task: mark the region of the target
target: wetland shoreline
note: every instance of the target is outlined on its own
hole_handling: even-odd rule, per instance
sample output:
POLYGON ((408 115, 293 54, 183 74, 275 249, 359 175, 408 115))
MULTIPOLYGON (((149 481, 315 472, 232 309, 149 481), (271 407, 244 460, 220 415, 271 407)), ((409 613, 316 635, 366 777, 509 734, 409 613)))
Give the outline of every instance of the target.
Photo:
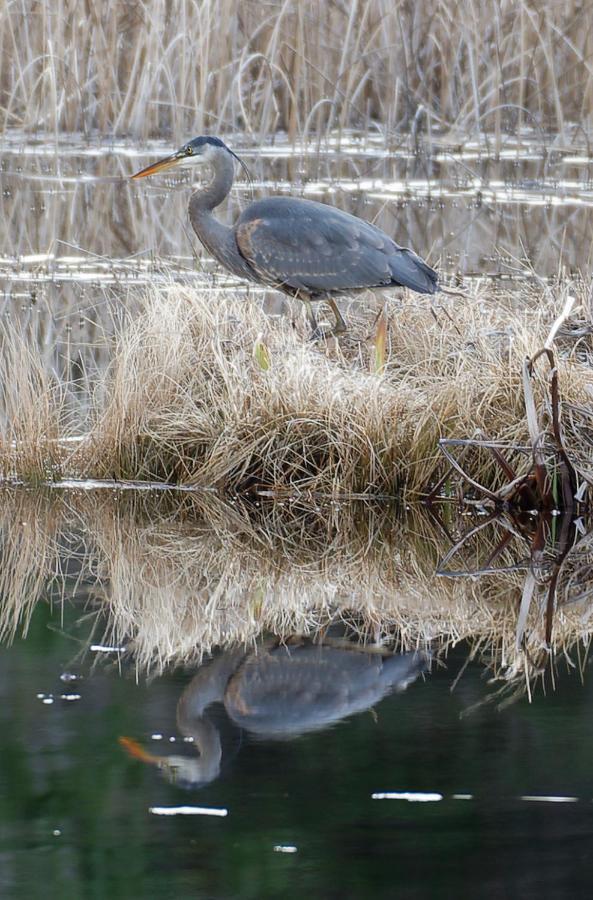
POLYGON ((174 284, 145 290, 143 308, 127 320, 111 344, 111 359, 99 375, 65 383, 52 374, 18 327, 5 323, 2 329, 0 463, 3 479, 34 484, 72 479, 155 483, 234 494, 249 493, 274 497, 392 497, 404 503, 460 481, 467 492, 488 504, 499 500, 533 508, 566 507, 569 491, 585 505, 593 470, 590 448, 591 336, 585 316, 585 289, 570 279, 556 289, 533 289, 527 305, 514 313, 490 301, 487 284, 462 298, 444 297, 440 306, 408 295, 396 301, 375 296, 349 310, 351 329, 344 339, 312 345, 303 338, 300 318, 270 317, 242 294, 214 294, 174 284), (551 355, 526 371, 526 360, 535 360, 546 345, 551 355), (82 429, 79 413, 82 406, 87 410, 82 429))

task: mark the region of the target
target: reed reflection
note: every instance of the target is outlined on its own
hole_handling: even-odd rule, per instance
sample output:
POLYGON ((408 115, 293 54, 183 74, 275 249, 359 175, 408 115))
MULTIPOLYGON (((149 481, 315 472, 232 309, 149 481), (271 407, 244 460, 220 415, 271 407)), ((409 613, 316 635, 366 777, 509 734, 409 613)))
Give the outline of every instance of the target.
MULTIPOLYGON (((91 601, 97 621, 92 641, 127 649, 124 655, 137 672, 156 674, 180 666, 199 666, 209 654, 223 654, 209 677, 207 666, 195 685, 199 702, 189 705, 200 718, 215 696, 224 699, 236 721, 253 731, 258 728, 248 684, 264 684, 290 666, 293 673, 323 663, 327 670, 340 658, 352 674, 366 661, 369 683, 390 677, 387 648, 430 653, 446 662, 447 647, 462 641, 506 691, 524 692, 541 677, 556 677, 556 659, 565 658, 582 668, 593 627, 592 585, 593 538, 580 527, 566 529, 553 516, 523 523, 506 517, 456 516, 452 504, 442 504, 436 517, 421 509, 410 509, 405 517, 389 504, 351 503, 312 507, 282 503, 226 503, 211 494, 127 495, 110 490, 45 492, 4 489, 0 518, 0 637, 7 642, 26 630, 34 605, 50 596, 58 603, 70 596, 87 617, 91 601), (364 651, 359 655, 322 639, 339 623, 345 623, 364 651), (263 645, 265 650, 252 656, 241 648, 263 645), (272 633, 280 643, 276 649, 263 640, 272 633), (250 714, 242 723, 240 698, 250 714), (320 640, 326 659, 315 658, 320 640), (302 644, 289 646, 293 635, 300 635, 302 644), (214 693, 201 693, 205 679, 214 693)), ((317 692, 305 718, 295 720, 295 728, 312 727, 325 716, 317 692)), ((342 697, 341 715, 349 715, 361 699, 342 697)), ((261 727, 271 729, 271 709, 265 710, 261 727)), ((377 702, 369 692, 367 706, 377 702)))

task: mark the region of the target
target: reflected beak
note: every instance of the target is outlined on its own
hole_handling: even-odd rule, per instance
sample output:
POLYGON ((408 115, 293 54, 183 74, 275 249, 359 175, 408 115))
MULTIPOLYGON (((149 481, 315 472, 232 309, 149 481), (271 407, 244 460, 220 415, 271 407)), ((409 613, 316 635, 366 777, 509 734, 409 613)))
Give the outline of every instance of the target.
POLYGON ((139 743, 132 739, 124 736, 118 738, 119 744, 127 751, 130 756, 143 762, 160 766, 166 761, 166 757, 158 756, 152 754, 144 750, 144 749, 139 743))
POLYGON ((173 167, 179 163, 183 157, 177 153, 175 153, 170 156, 164 158, 150 165, 131 176, 132 179, 142 178, 168 169, 173 167))
POLYGON ((126 736, 120 736, 118 741, 131 757, 159 768, 170 782, 175 783, 180 777, 179 773, 189 781, 201 781, 200 775, 192 775, 192 772, 199 771, 200 761, 180 756, 160 756, 149 753, 136 741, 126 736))

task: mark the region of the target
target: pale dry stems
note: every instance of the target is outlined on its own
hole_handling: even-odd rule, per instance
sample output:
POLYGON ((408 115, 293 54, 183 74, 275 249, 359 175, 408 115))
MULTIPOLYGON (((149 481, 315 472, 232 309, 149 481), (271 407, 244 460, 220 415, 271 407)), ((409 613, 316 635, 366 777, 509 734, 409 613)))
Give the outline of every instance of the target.
POLYGON ((256 137, 283 129, 291 136, 324 135, 337 128, 382 126, 387 134, 412 127, 416 134, 423 130, 429 142, 434 128, 493 133, 498 146, 503 131, 526 128, 562 134, 570 121, 591 129, 593 84, 591 7, 580 2, 500 3, 496 0, 454 0, 411 4, 404 0, 376 0, 326 4, 307 0, 279 0, 266 4, 242 0, 156 0, 152 3, 80 0, 7 0, 0 11, 0 125, 57 134, 62 131, 142 136, 169 134, 177 138, 205 131, 243 130, 256 137))
MULTIPOLYGON (((400 304, 387 304, 386 348, 381 373, 375 372, 373 303, 351 318, 351 334, 338 346, 331 340, 327 347, 311 345, 287 318, 271 318, 245 296, 191 289, 174 284, 146 292, 144 311, 130 320, 115 342, 111 365, 99 379, 90 400, 92 428, 75 444, 65 440, 71 433, 57 428, 68 385, 57 391, 35 356, 8 329, 5 344, 20 350, 2 355, 5 367, 2 451, 5 474, 49 479, 56 468, 67 477, 112 478, 198 486, 225 492, 264 491, 279 495, 350 497, 354 495, 410 497, 427 489, 440 469, 439 437, 472 438, 478 433, 508 444, 511 464, 519 464, 514 447, 530 445, 521 380, 523 361, 541 347, 571 285, 556 292, 535 292, 525 310, 513 313, 490 301, 487 287, 472 296, 447 301, 448 310, 433 317, 429 300, 407 295, 400 304)), ((584 473, 592 470, 587 413, 592 381, 588 353, 560 337, 559 377, 567 446, 584 473)), ((497 488, 502 476, 489 455, 481 455, 472 474, 476 480, 497 488)), ((549 419, 549 389, 543 374, 533 383, 542 429, 549 419)))
MULTIPOLYGON (((253 488, 336 496, 417 493, 425 490, 437 473, 439 437, 472 438, 478 431, 514 446, 529 443, 521 381, 523 360, 540 349, 562 302, 562 295, 535 294, 526 310, 512 314, 489 301, 487 291, 449 303, 449 312, 434 318, 429 302, 409 294, 398 308, 387 305, 388 322, 385 364, 380 374, 368 370, 375 336, 372 313, 352 318, 352 336, 338 348, 330 344, 326 350, 307 344, 286 319, 269 320, 254 304, 237 297, 215 298, 173 286, 168 294, 154 293, 145 312, 121 339, 107 383, 105 405, 98 416, 93 437, 97 450, 88 459, 89 474, 172 481, 238 491, 253 488), (256 349, 263 344, 269 364, 262 368, 256 349)), ((586 361, 567 354, 560 364, 562 400, 572 408, 585 405, 591 388, 591 369, 586 361)), ((534 387, 544 422, 548 401, 547 386, 542 379, 534 387)), ((499 475, 486 459, 474 477, 495 483, 499 475)), ((579 440, 573 450, 586 461, 588 447, 579 440)))

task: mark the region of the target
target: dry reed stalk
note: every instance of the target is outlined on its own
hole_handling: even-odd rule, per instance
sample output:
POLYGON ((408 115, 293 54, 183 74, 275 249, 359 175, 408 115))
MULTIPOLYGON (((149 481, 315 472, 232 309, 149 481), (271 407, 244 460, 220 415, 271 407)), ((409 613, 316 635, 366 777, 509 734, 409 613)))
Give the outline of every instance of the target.
POLYGON ((66 395, 61 386, 43 365, 38 352, 30 346, 18 331, 4 327, 0 332, 0 471, 4 478, 15 480, 22 479, 34 483, 51 479, 59 475, 61 456, 59 445, 61 434, 61 419, 66 395))
POLYGON ((502 4, 495 0, 439 0, 411 5, 404 0, 350 0, 342 4, 322 4, 308 0, 278 0, 266 5, 236 0, 180 0, 120 3, 107 0, 99 8, 90 0, 40 0, 32 6, 24 0, 8 0, 0 10, 0 117, 2 129, 18 127, 55 134, 61 131, 146 136, 168 133, 178 140, 194 132, 243 129, 257 137, 283 129, 293 138, 310 130, 327 135, 333 128, 366 127, 371 120, 382 123, 391 132, 409 128, 420 108, 439 126, 463 131, 494 132, 498 146, 501 132, 521 126, 564 134, 566 123, 576 122, 590 129, 593 85, 590 47, 593 11, 580 1, 502 4))

